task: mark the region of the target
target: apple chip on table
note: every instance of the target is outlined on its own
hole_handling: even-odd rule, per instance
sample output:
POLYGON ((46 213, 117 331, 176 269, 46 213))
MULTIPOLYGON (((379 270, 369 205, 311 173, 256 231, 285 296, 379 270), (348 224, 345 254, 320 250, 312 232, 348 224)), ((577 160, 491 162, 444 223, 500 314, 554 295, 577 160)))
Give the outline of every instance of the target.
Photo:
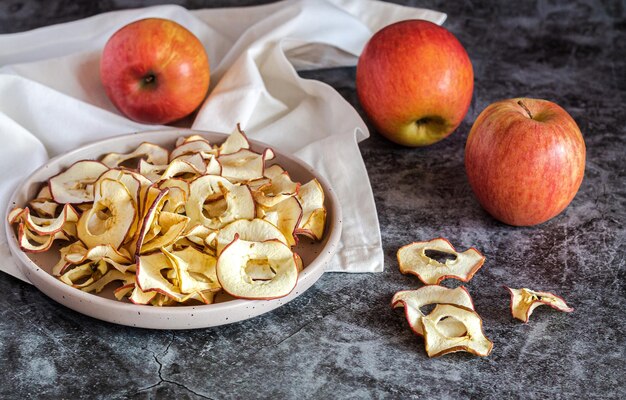
POLYGON ((303 262, 295 250, 299 234, 322 241, 326 217, 323 188, 315 179, 303 184, 292 180, 288 172, 278 164, 268 165, 275 155, 270 148, 258 153, 252 150, 245 134, 238 128, 219 146, 198 135, 179 138, 173 151, 145 142, 129 153, 108 153, 99 161, 87 160, 79 161, 51 179, 26 207, 12 209, 8 222, 16 226, 21 249, 26 252, 54 251, 59 253, 59 260, 51 272, 63 282, 83 291, 98 293, 109 285, 117 284, 113 294, 120 300, 126 298, 135 303, 162 306, 197 301, 210 305, 218 292, 223 291, 237 298, 269 299, 287 296, 295 286, 303 262), (56 241, 64 241, 57 251, 52 245, 56 241))

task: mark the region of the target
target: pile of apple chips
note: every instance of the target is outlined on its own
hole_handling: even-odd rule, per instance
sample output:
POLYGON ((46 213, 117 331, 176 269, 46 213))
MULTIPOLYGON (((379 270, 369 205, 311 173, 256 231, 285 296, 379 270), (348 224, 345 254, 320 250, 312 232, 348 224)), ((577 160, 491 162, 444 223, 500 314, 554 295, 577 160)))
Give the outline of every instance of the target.
POLYGON ((178 139, 172 152, 152 143, 143 143, 129 154, 108 153, 100 161, 80 160, 50 180, 26 208, 14 208, 9 215, 9 222, 16 225, 20 247, 27 252, 49 251, 56 240, 70 242, 60 249, 60 259, 51 272, 65 283, 86 292, 99 292, 108 284, 117 284, 114 294, 120 300, 127 297, 135 304, 171 305, 193 300, 211 304, 217 292, 223 290, 234 297, 250 299, 271 299, 285 296, 291 292, 303 267, 300 257, 293 250, 301 234, 316 240, 322 240, 326 217, 323 189, 316 178, 304 184, 292 181, 288 172, 278 164, 268 165, 275 155, 270 148, 260 153, 252 151, 245 135, 238 127, 221 145, 216 145, 197 135, 178 139))

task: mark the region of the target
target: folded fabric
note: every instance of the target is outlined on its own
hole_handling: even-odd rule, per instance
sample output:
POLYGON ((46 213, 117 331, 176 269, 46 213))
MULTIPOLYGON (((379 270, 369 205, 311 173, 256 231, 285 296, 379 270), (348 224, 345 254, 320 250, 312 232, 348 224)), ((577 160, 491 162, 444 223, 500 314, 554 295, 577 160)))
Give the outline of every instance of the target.
MULTIPOLYGON (((442 23, 446 15, 437 12, 363 0, 307 0, 279 2, 261 6, 190 11, 177 6, 162 6, 106 13, 82 20, 21 33, 0 35, 0 141, 0 212, 5 213, 9 197, 20 181, 49 158, 94 141, 130 132, 161 128, 133 122, 120 114, 106 96, 99 80, 99 58, 104 44, 117 29, 135 20, 150 17, 168 18, 178 22, 194 33, 206 48, 211 64, 211 91, 190 128, 229 133, 239 122, 251 138, 267 143, 281 151, 299 156, 329 180, 338 196, 343 210, 343 232, 337 253, 328 266, 327 271, 360 272, 383 271, 383 254, 376 210, 368 177, 357 143, 370 135, 356 111, 331 87, 321 82, 300 78, 296 70, 355 65, 363 46, 375 31, 398 20, 416 18, 442 23)), ((24 280, 9 252, 3 229, 0 235, 1 270, 24 280)))

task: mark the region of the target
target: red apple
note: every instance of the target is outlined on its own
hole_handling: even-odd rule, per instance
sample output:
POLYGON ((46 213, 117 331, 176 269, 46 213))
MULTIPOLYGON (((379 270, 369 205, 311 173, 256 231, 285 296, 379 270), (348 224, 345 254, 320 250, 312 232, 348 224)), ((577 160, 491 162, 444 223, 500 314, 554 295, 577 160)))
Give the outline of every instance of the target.
POLYGON ((533 99, 510 99, 491 104, 479 115, 469 134, 465 150, 465 167, 470 184, 481 205, 495 218, 507 224, 518 226, 529 226, 539 224, 553 218, 566 208, 577 193, 584 175, 586 149, 582 135, 576 123, 564 109, 550 101, 533 99))
POLYGON ((466 114, 473 94, 473 70, 471 62, 465 50, 458 40, 446 29, 428 21, 418 20, 407 20, 390 25, 377 32, 366 45, 359 59, 356 74, 356 87, 360 102, 371 121, 379 132, 389 139, 399 144, 413 147, 430 145, 446 137, 456 129, 466 114))
POLYGON ((166 19, 150 18, 133 22, 118 30, 107 42, 103 51, 100 66, 101 80, 108 96, 116 107, 126 116, 136 121, 144 123, 166 124, 184 117, 193 112, 203 101, 208 91, 210 76, 208 57, 203 46, 196 36, 178 23, 166 19))

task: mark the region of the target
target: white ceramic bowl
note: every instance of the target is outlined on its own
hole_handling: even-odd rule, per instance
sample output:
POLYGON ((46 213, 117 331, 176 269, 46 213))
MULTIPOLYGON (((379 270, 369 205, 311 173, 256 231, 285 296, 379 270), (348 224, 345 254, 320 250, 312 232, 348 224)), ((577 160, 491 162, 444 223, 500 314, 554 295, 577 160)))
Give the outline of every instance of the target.
MULTIPOLYGON (((115 300, 110 289, 97 295, 78 290, 63 283, 50 274, 51 268, 59 259, 58 247, 44 253, 25 253, 19 248, 14 227, 5 224, 9 246, 13 255, 19 260, 20 267, 31 283, 53 300, 83 314, 106 321, 124 325, 155 329, 187 329, 217 326, 245 320, 272 310, 288 302, 301 294, 314 284, 322 276, 326 264, 335 252, 341 234, 341 213, 338 200, 328 182, 302 161, 276 151, 276 159, 271 162, 281 164, 294 180, 304 183, 315 177, 319 180, 325 192, 325 205, 327 209, 327 224, 323 242, 316 242, 303 238, 295 249, 302 257, 305 267, 299 276, 297 286, 288 296, 273 300, 246 300, 229 298, 225 295, 218 296, 215 304, 166 307, 143 306, 115 300)), ((147 141, 172 149, 177 138, 199 133, 213 143, 221 143, 228 136, 218 133, 177 129, 137 133, 116 137, 87 145, 52 159, 28 177, 17 189, 11 198, 9 210, 16 206, 23 206, 36 195, 43 182, 79 160, 100 158, 106 152, 130 152, 141 143, 147 141)), ((252 149, 258 151, 269 146, 251 140, 252 149)))

